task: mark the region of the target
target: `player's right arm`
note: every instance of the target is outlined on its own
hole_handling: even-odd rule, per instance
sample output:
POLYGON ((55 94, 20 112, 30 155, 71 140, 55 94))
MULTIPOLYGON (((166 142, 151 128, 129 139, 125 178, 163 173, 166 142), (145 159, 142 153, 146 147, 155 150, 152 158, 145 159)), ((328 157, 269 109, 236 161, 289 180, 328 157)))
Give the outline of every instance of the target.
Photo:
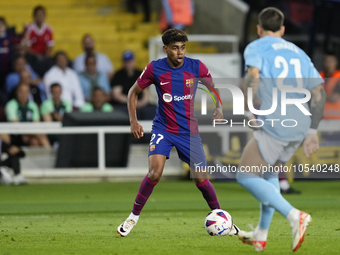
POLYGON ((142 92, 143 89, 139 86, 137 80, 134 85, 130 88, 128 95, 128 108, 130 123, 131 128, 131 132, 134 136, 134 137, 138 139, 142 137, 143 137, 143 132, 144 134, 143 128, 139 123, 137 119, 136 111, 137 105, 138 94, 142 92))
POLYGON ((319 140, 317 134, 317 130, 319 123, 321 120, 323 115, 323 111, 326 100, 326 94, 322 86, 323 85, 318 85, 311 90, 311 103, 310 107, 311 115, 311 125, 307 135, 303 143, 303 147, 305 155, 308 157, 315 152, 319 147, 319 140))
POLYGON ((134 136, 134 137, 138 139, 142 137, 143 137, 144 134, 143 127, 138 123, 136 111, 137 106, 138 94, 140 94, 143 90, 144 89, 154 83, 153 76, 153 66, 151 61, 143 71, 135 83, 130 89, 128 93, 128 102, 127 100, 129 117, 130 120, 131 132, 134 136))

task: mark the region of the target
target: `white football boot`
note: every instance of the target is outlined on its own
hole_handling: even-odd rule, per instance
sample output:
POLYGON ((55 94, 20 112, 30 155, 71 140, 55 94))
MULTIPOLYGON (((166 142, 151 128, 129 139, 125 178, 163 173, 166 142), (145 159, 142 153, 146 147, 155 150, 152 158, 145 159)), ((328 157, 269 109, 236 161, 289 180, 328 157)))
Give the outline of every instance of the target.
POLYGON ((293 237, 292 249, 293 251, 297 251, 300 248, 301 244, 304 240, 304 236, 308 225, 311 220, 312 220, 310 215, 307 213, 301 211, 299 221, 297 221, 292 227, 291 225, 291 229, 293 237))
POLYGON ((241 240, 244 244, 248 244, 253 246, 254 247, 256 251, 264 251, 265 248, 267 244, 267 241, 260 241, 256 240, 255 235, 255 231, 254 227, 250 224, 249 226, 251 227, 252 231, 248 232, 240 230, 238 233, 239 240, 241 240))
POLYGON ((233 224, 233 228, 231 230, 228 235, 230 236, 237 235, 238 235, 238 234, 240 230, 235 224, 233 224))
POLYGON ((123 237, 124 237, 128 235, 133 228, 137 223, 134 219, 130 218, 127 218, 119 227, 118 225, 117 232, 123 237))

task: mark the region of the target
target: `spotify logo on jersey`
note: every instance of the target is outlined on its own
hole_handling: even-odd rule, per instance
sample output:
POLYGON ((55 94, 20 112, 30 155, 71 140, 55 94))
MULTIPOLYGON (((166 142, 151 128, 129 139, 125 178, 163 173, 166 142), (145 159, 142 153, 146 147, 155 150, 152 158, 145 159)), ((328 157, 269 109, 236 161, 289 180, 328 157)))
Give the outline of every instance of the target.
POLYGON ((168 93, 164 93, 163 96, 163 100, 166 102, 171 102, 172 100, 172 95, 168 93))

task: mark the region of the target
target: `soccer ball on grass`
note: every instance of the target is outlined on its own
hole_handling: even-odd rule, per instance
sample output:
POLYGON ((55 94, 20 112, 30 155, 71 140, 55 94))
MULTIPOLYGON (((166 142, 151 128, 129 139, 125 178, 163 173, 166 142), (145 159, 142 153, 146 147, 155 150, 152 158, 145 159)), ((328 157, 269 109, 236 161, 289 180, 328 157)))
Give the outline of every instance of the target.
POLYGON ((223 210, 219 209, 215 209, 208 214, 205 219, 205 228, 210 235, 215 236, 221 236, 228 235, 229 233, 232 229, 233 225, 233 221, 231 215, 227 212, 223 210))

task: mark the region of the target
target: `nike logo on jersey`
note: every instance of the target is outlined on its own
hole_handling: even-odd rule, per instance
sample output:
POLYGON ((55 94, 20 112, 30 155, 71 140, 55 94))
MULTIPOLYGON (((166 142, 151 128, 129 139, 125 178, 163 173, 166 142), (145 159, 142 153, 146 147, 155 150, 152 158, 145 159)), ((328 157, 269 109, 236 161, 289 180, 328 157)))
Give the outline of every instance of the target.
POLYGON ((165 83, 160 82, 160 85, 165 85, 169 83, 170 82, 163 82, 165 83))
POLYGON ((194 163, 195 167, 201 166, 200 165, 204 162, 199 162, 201 163, 194 163))

